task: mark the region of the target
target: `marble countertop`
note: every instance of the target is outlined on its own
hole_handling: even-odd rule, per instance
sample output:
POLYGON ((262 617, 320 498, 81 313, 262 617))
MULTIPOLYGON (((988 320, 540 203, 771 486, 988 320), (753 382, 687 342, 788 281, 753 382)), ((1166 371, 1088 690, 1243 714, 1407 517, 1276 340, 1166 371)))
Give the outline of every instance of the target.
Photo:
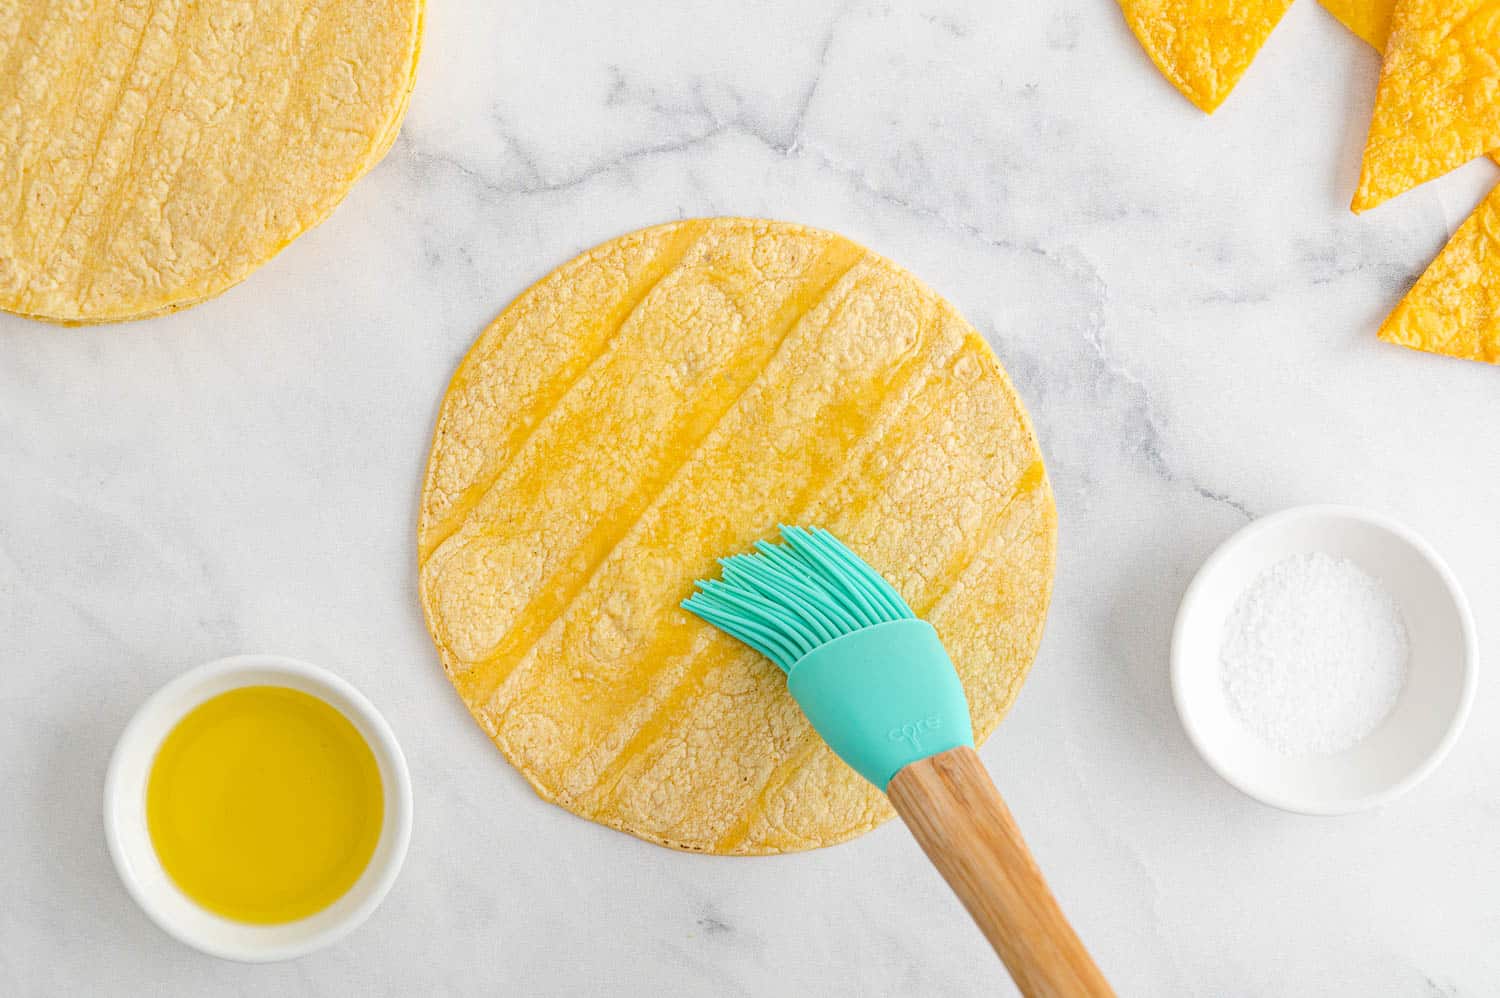
POLYGON ((1404 519, 1446 555, 1474 602, 1483 643, 1500 606, 1495 370, 1380 345, 1373 329, 1497 175, 1482 161, 1360 218, 1347 211, 1377 73, 1377 57, 1309 0, 1296 3, 1228 104, 1206 119, 1160 79, 1109 0, 599 4, 578 0, 433 2, 419 81, 401 139, 332 217, 231 293, 175 316, 114 328, 63 329, 0 316, 0 834, 4 857, 0 976, 6 994, 1011 994, 997 962, 898 824, 829 851, 752 861, 679 855, 587 823, 538 801, 471 722, 439 669, 416 605, 413 526, 429 431, 450 371, 477 332, 525 285, 593 243, 665 218, 717 214, 769 215, 836 229, 905 264, 957 304, 993 343, 1035 416, 1058 495, 1061 555, 1047 637, 1017 707, 983 751, 1060 897, 1122 995, 1490 995, 1500 992, 1500 700, 1484 682, 1466 733, 1437 774, 1391 807, 1333 820, 1285 815, 1242 796, 1207 770, 1182 734, 1168 692, 1166 643, 1177 600, 1206 552, 1249 518, 1306 501, 1357 503, 1404 519), (418 796, 414 839, 403 876, 373 919, 339 946, 290 964, 250 968, 211 960, 170 941, 134 907, 109 866, 98 813, 105 762, 126 719, 148 693, 191 664, 240 651, 275 651, 332 667, 366 691, 404 740, 418 796))

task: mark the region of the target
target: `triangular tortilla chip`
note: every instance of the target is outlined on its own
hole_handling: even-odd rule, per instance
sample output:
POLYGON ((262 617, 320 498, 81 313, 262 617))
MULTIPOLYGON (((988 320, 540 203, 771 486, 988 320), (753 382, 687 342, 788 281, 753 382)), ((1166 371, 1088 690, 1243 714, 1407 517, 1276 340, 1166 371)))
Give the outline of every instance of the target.
POLYGON ((1500 186, 1496 187, 1464 222, 1400 304, 1388 316, 1380 330, 1380 339, 1419 350, 1492 363, 1500 362, 1500 186))
POLYGON ((1320 0, 1321 4, 1353 33, 1380 52, 1384 51, 1390 28, 1391 18, 1397 0, 1320 0))
MULTIPOLYGON (((1391 19, 1397 0, 1320 0, 1321 4, 1350 31, 1381 53, 1385 50, 1390 30, 1391 19)), ((1492 149, 1489 157, 1500 164, 1500 150, 1492 149)))
POLYGON ((1167 79, 1200 109, 1211 114, 1231 92, 1289 6, 1292 0, 1119 0, 1125 19, 1152 60, 1167 79))
POLYGON ((1373 115, 1365 147, 1359 185, 1351 207, 1359 213, 1414 187, 1442 175, 1500 145, 1500 0, 1398 0, 1394 12, 1373 115))

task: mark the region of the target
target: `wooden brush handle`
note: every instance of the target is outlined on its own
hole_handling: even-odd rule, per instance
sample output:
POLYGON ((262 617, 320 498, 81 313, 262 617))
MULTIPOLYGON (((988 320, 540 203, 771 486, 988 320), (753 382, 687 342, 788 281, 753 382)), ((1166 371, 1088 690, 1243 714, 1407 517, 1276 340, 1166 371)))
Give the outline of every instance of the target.
POLYGON ((1110 996, 1114 994, 1060 910, 1006 806, 974 749, 962 746, 905 766, 891 781, 887 790, 890 800, 923 849, 961 901, 1010 972, 1022 993, 1030 998, 1061 998, 1110 996))

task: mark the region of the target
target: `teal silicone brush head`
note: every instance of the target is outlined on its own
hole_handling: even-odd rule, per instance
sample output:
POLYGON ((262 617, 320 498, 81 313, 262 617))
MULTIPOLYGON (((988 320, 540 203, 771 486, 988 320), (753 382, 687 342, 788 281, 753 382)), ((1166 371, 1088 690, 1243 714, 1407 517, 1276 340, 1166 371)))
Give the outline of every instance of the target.
POLYGON ((918 619, 891 584, 825 529, 781 526, 782 544, 758 541, 755 552, 720 559, 722 578, 697 582, 697 590, 681 607, 765 655, 788 676, 788 687, 816 729, 842 759, 883 790, 897 771, 911 762, 962 745, 973 745, 965 692, 932 626, 918 619))
POLYGON ((698 591, 681 606, 763 654, 788 674, 804 655, 845 634, 888 621, 916 618, 895 588, 825 529, 782 526, 783 545, 757 541, 755 554, 740 554, 721 559, 722 580, 698 581, 698 591))

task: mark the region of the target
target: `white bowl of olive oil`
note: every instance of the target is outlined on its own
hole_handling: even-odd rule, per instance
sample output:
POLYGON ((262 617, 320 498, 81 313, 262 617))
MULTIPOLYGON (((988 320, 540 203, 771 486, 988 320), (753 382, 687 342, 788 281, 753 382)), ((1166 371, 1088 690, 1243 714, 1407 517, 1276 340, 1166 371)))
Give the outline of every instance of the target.
POLYGON ((407 852, 413 819, 410 780, 403 754, 388 725, 367 699, 340 677, 305 663, 275 656, 245 655, 204 664, 171 681, 144 703, 121 735, 108 769, 104 799, 106 837, 114 863, 128 891, 156 924, 183 943, 220 958, 251 962, 287 960, 332 944, 366 920, 392 886, 407 852))

